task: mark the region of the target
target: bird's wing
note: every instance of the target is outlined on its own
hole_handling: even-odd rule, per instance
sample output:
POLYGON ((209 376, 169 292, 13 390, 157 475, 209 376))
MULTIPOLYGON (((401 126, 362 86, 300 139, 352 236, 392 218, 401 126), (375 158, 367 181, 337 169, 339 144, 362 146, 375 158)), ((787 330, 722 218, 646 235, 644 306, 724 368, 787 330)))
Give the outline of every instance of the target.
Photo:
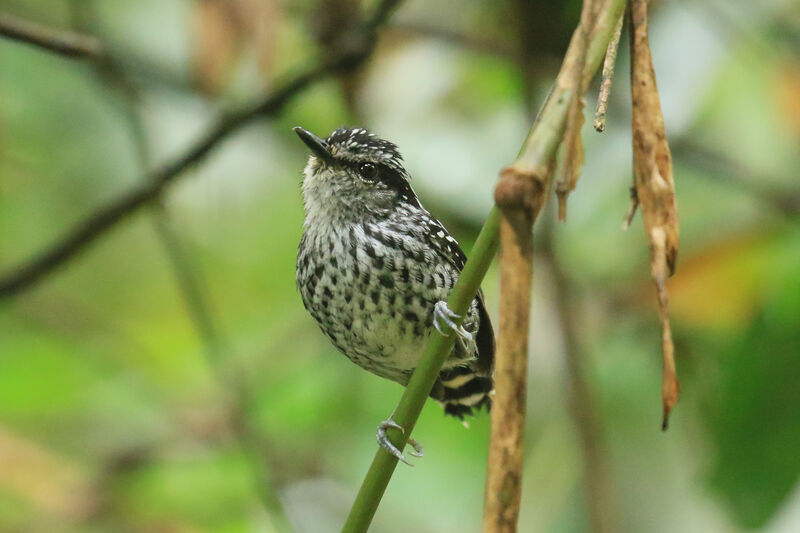
MULTIPOLYGON (((441 223, 431 216, 427 222, 428 229, 427 236, 430 245, 439 255, 460 272, 462 271, 466 263, 467 258, 456 239, 452 237, 441 223)), ((495 346, 493 328, 485 304, 482 290, 479 290, 476 297, 479 316, 479 326, 476 338, 478 350, 478 370, 485 375, 491 375, 494 363, 494 354, 495 346)))
POLYGON ((439 255, 460 272, 462 271, 465 265, 467 258, 456 239, 452 237, 443 225, 437 220, 431 216, 427 221, 427 237, 431 246, 439 255))

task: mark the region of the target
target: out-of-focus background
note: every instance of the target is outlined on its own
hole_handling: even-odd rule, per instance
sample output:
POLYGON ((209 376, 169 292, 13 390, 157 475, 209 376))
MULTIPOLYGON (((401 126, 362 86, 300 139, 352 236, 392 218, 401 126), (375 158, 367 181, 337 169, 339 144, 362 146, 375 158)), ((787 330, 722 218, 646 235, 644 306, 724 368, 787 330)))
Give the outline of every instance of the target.
MULTIPOLYGON (((286 516, 297 532, 337 532, 376 449, 373 430, 399 400, 401 387, 366 373, 337 353, 305 312, 294 284, 294 261, 303 218, 299 181, 307 153, 290 128, 299 124, 323 136, 340 124, 363 125, 400 145, 422 201, 469 250, 491 203, 497 171, 513 159, 554 77, 580 10, 579 1, 408 0, 379 31, 375 54, 354 71, 328 76, 287 101, 278 115, 240 127, 163 190, 160 200, 122 220, 48 275, 0 303, 0 532, 280 532, 286 516)), ((667 131, 673 151, 681 228, 679 268, 668 286, 682 397, 666 434, 660 431, 660 329, 640 218, 624 233, 619 226, 629 204, 631 153, 627 37, 623 35, 605 134, 590 129, 597 83, 587 106, 586 164, 563 225, 547 211, 537 227, 525 472, 520 532, 800 532, 800 5, 793 0, 653 2, 650 35, 667 131)), ((244 108, 347 45, 376 2, 352 0, 3 0, 2 12, 97 38, 112 59, 70 59, 0 37, 0 281, 56 243, 91 213, 144 184, 153 170, 182 156, 225 110, 244 108)), ((489 420, 484 413, 467 430, 431 402, 414 432, 428 452, 413 468, 399 467, 375 519, 374 531, 462 532, 479 531, 489 420)), ((497 273, 491 269, 484 283, 489 309, 496 318, 497 273)))

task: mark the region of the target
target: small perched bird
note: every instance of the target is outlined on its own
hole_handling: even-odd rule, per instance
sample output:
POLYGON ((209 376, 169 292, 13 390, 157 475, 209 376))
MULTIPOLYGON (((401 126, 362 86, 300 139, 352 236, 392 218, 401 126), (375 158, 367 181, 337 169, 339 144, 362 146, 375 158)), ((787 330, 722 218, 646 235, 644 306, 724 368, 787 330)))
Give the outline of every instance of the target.
MULTIPOLYGON (((350 361, 375 374, 406 386, 430 335, 447 327, 456 330, 457 338, 430 395, 444 405, 445 413, 462 419, 481 407, 490 407, 493 387, 494 333, 480 292, 473 301, 460 327, 451 319, 460 318, 447 307, 446 300, 464 266, 467 257, 441 223, 424 208, 414 192, 397 146, 361 128, 339 128, 325 140, 297 126, 294 130, 312 152, 304 171, 302 190, 305 212, 304 231, 298 249, 295 278, 305 306, 327 337, 350 361)), ((386 437, 386 428, 399 426, 390 418, 379 425, 377 436, 379 444, 405 463, 403 455, 386 437)), ((421 447, 410 438, 410 442, 420 456, 421 447)))

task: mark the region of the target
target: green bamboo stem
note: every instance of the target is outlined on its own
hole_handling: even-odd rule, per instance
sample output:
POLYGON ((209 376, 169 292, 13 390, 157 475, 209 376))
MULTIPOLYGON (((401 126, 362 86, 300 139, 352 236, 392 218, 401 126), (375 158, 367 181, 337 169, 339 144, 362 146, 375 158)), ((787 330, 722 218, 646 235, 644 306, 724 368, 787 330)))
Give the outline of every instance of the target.
MULTIPOLYGON (((455 340, 454 333, 444 336, 435 334, 431 337, 393 415, 393 420, 405 429, 405 433, 392 429, 388 430, 389 439, 399 449, 403 449, 418 419, 430 391, 446 358, 452 349, 455 340)), ((484 224, 467 262, 447 302, 451 310, 463 316, 478 290, 498 247, 499 239, 500 211, 494 206, 484 224)), ((551 159, 560 142, 567 113, 570 91, 557 86, 540 114, 541 118, 534 124, 514 165, 537 167, 539 162, 551 159)), ((379 447, 343 527, 342 533, 363 533, 367 531, 399 460, 379 447)), ((599 68, 617 21, 625 5, 625 0, 607 0, 600 11, 589 41, 583 75, 591 78, 599 68)))
MULTIPOLYGON (((393 420, 405 429, 404 433, 390 428, 388 435, 393 444, 402 450, 411 434, 440 370, 454 343, 455 336, 452 332, 446 336, 434 333, 430 339, 416 369, 411 378, 393 415, 393 420)), ((475 295, 497 249, 498 243, 499 211, 493 207, 471 252, 470 257, 448 300, 448 307, 456 313, 463 316, 475 295)), ((364 533, 369 526, 396 466, 398 459, 379 447, 343 528, 342 533, 364 533)))

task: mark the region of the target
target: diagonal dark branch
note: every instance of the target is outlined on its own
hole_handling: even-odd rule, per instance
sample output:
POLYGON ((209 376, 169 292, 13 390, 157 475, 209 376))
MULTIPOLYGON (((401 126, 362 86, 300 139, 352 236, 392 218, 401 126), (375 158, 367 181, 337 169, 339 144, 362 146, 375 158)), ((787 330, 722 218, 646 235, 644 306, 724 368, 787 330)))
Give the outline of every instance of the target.
POLYGON ((290 100, 311 85, 334 73, 352 69, 365 62, 373 52, 377 37, 377 31, 388 19, 402 0, 382 0, 372 13, 354 33, 350 46, 333 54, 329 58, 289 79, 275 91, 256 103, 223 116, 192 146, 181 156, 152 173, 144 183, 102 206, 78 223, 58 241, 0 279, 0 299, 14 295, 29 287, 82 250, 113 227, 143 206, 161 197, 165 189, 187 169, 200 161, 230 135, 255 120, 277 115, 290 100))
POLYGON ((102 39, 82 33, 48 27, 37 22, 27 20, 4 13, 0 13, 0 36, 38 48, 40 51, 54 54, 67 59, 85 60, 105 69, 124 70, 126 79, 142 78, 170 89, 182 92, 194 92, 190 82, 179 74, 165 68, 157 62, 153 62, 132 51, 123 52, 124 50, 102 39), (119 58, 125 57, 124 61, 119 58))
POLYGON ((374 36, 374 32, 381 26, 387 23, 388 20, 394 11, 400 4, 403 0, 382 0, 376 8, 372 15, 367 18, 363 26, 363 29, 366 34, 374 36))
MULTIPOLYGON (((181 156, 157 170, 143 183, 96 210, 76 225, 51 247, 41 252, 0 279, 0 299, 14 295, 27 288, 65 262, 141 207, 160 197, 168 186, 187 169, 199 162, 231 134, 258 119, 277 115, 290 100, 308 87, 332 73, 352 68, 366 60, 373 48, 373 40, 369 39, 360 49, 343 52, 322 63, 295 76, 259 102, 224 116, 181 156)), ((374 29, 374 21, 370 21, 366 27, 374 29)))
POLYGON ((517 60, 517 54, 510 44, 497 39, 493 40, 482 36, 473 36, 445 26, 440 24, 435 24, 423 21, 418 22, 402 21, 392 23, 389 29, 400 34, 406 34, 433 39, 458 46, 462 48, 508 60, 517 60))
POLYGON ((51 28, 4 13, 0 13, 0 34, 8 38, 47 50, 63 56, 74 58, 98 58, 104 55, 105 50, 100 41, 92 37, 60 29, 51 28))

